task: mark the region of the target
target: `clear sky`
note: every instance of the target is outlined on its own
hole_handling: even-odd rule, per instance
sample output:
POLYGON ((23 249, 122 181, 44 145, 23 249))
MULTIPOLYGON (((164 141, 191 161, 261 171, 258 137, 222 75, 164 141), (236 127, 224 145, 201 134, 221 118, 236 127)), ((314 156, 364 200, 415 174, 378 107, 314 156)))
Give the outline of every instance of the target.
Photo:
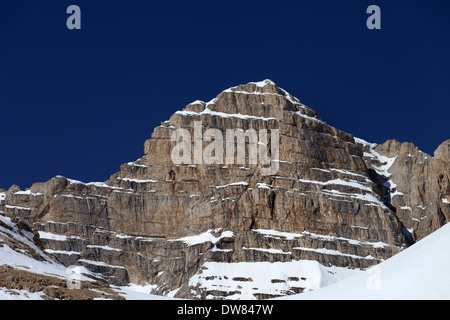
POLYGON ((432 155, 438 145, 450 137, 450 0, 415 0, 378 1, 353 0, 267 1, 259 0, 223 1, 106 1, 78 0, 30 1, 16 0, 0 2, 0 188, 18 184, 22 189, 59 175, 83 181, 104 181, 119 170, 120 164, 135 160, 143 155, 143 145, 155 127, 194 100, 209 101, 223 90, 236 85, 269 78, 319 113, 327 123, 370 142, 381 143, 388 139, 412 142, 423 151, 432 155), (66 27, 67 7, 74 4, 81 8, 81 30, 70 30, 66 27), (366 27, 367 7, 374 4, 381 8, 381 30, 370 30, 366 27))

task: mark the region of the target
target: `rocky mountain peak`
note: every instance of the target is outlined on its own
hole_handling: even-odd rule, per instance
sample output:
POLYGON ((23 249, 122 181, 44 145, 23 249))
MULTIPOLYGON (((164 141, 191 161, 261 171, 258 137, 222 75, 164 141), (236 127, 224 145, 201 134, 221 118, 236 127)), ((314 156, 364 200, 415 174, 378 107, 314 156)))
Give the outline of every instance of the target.
POLYGON ((448 139, 438 146, 434 153, 434 158, 436 159, 440 159, 445 161, 449 161, 450 157, 450 139, 448 139))
MULTIPOLYGON (((65 265, 81 265, 104 282, 123 285, 129 282, 152 285, 152 293, 187 298, 247 298, 258 299, 291 294, 320 287, 322 280, 316 274, 327 274, 331 283, 350 270, 364 269, 390 257, 418 239, 440 227, 450 219, 448 162, 434 160, 412 144, 390 140, 380 145, 368 143, 325 123, 317 113, 269 79, 236 86, 225 90, 208 102, 194 101, 155 128, 144 146, 144 155, 138 160, 121 164, 119 172, 113 174, 108 181, 87 183, 58 176, 44 183, 36 183, 28 190, 22 191, 16 186, 0 194, 0 211, 15 221, 20 221, 39 231, 41 243, 46 252, 65 265), (241 140, 231 138, 231 148, 218 151, 228 128, 248 135, 241 140), (181 142, 187 151, 180 162, 174 162, 172 150, 181 142), (204 155, 213 145, 214 161, 206 161, 204 155), (210 129, 217 134, 214 139, 203 139, 210 129), (244 145, 242 158, 236 152, 239 142, 244 145), (267 166, 277 169, 264 174, 267 166), (261 132, 268 133, 265 139, 260 139, 261 132)), ((435 158, 448 159, 448 141, 436 149, 435 158)))
POLYGON ((224 90, 224 92, 238 92, 246 94, 265 95, 263 94, 272 95, 280 95, 290 99, 294 100, 294 102, 300 103, 300 101, 281 88, 275 83, 271 80, 267 79, 266 80, 255 82, 250 82, 246 84, 237 85, 228 89, 224 90))
POLYGON ((180 112, 195 112, 205 114, 212 112, 220 112, 222 116, 227 117, 252 116, 257 117, 282 119, 281 111, 286 111, 297 112, 316 119, 321 120, 319 115, 313 110, 302 104, 300 100, 276 85, 273 81, 267 79, 259 82, 250 82, 246 84, 235 86, 225 90, 218 94, 217 97, 207 102, 197 100, 189 104, 180 112))

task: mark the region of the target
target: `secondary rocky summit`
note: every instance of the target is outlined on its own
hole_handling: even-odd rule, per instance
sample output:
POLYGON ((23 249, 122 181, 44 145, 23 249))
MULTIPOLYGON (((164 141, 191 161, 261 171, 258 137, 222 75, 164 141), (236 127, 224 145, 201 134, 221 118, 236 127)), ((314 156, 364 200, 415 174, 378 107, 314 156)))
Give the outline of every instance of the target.
MULTIPOLYGON (((24 191, 15 186, 0 194, 0 210, 2 214, 35 230, 34 239, 46 253, 67 266, 78 265, 90 270, 90 275, 105 283, 122 285, 130 283, 151 284, 153 289, 151 293, 186 298, 214 299, 265 298, 290 294, 318 288, 357 270, 367 268, 388 258, 445 224, 450 218, 450 140, 445 141, 436 151, 433 157, 422 152, 412 144, 390 140, 380 145, 372 144, 326 124, 316 112, 269 80, 241 85, 225 90, 209 102, 195 101, 155 128, 150 139, 145 142, 144 156, 136 161, 121 165, 120 170, 103 183, 85 183, 59 176, 24 191), (221 131, 224 137, 227 129, 240 129, 244 132, 267 132, 267 141, 252 141, 248 133, 244 162, 208 161, 195 161, 196 134, 203 134, 212 128, 221 131), (189 163, 174 163, 172 153, 181 131, 195 138, 185 142, 193 154, 189 163), (265 146, 271 163, 252 162, 252 143, 265 146), (269 166, 276 169, 267 174, 264 170, 269 166), (276 157, 272 147, 278 142, 276 157), (278 136, 270 135, 276 129, 278 136)), ((202 140, 200 150, 205 150, 212 143, 202 140)), ((238 148, 238 140, 231 143, 238 148)))

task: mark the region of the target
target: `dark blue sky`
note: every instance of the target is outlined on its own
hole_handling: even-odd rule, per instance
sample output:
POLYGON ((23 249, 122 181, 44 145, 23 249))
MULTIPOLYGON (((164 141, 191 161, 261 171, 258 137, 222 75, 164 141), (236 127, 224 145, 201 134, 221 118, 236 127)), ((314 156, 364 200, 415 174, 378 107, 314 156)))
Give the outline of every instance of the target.
POLYGON ((87 1, 83 0, 27 1, 3 1, 0 5, 0 115, 1 122, 0 151, 0 188, 18 184, 24 189, 35 182, 46 181, 57 174, 84 181, 104 181, 119 170, 120 164, 135 160, 143 155, 143 144, 150 136, 153 128, 189 103, 197 99, 208 101, 225 89, 235 85, 269 78, 319 113, 327 123, 368 141, 381 143, 390 138, 415 143, 423 152, 432 153, 441 142, 449 138, 450 72, 450 2, 443 0, 349 1, 323 0, 299 1, 124 1, 87 1), (366 9, 371 3, 381 7, 381 30, 367 30, 366 25, 366 9), (76 3, 81 9, 81 30, 68 30, 66 26, 66 7, 76 3))

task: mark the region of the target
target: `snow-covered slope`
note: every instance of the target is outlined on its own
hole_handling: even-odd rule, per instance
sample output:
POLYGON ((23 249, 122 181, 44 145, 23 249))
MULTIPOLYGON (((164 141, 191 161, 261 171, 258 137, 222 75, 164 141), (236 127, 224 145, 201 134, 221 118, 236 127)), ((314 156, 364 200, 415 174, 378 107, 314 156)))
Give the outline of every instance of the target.
MULTIPOLYGON (((30 271, 35 273, 60 277, 64 278, 68 278, 76 272, 58 263, 53 260, 39 248, 36 245, 33 241, 34 236, 31 232, 19 229, 16 223, 12 222, 10 218, 0 215, 0 265, 7 265, 16 269, 30 271)), ((91 280, 90 278, 83 277, 79 280, 91 280)))
MULTIPOLYGON (((334 283, 361 271, 347 268, 331 266, 326 267, 313 260, 295 260, 286 262, 243 262, 237 263, 209 262, 204 264, 202 268, 202 272, 195 275, 190 279, 190 285, 194 287, 199 286, 206 292, 214 292, 214 290, 220 290, 228 293, 226 298, 230 300, 246 300, 265 299, 283 294, 291 294, 295 289, 304 290, 313 290, 334 283)), ((205 297, 207 300, 215 298, 211 294, 205 297)), ((199 296, 197 298, 201 299, 203 297, 199 296)))
POLYGON ((387 260, 365 271, 345 279, 339 282, 315 291, 285 297, 285 299, 372 299, 388 300, 397 299, 407 300, 442 299, 450 299, 450 274, 449 270, 450 260, 450 253, 448 249, 450 245, 450 223, 446 225, 436 231, 415 244, 387 260))
POLYGON ((151 300, 167 299, 167 297, 150 295, 151 286, 141 286, 133 284, 126 286, 109 286, 105 284, 99 284, 93 276, 99 276, 80 266, 67 267, 61 264, 39 247, 36 242, 36 234, 27 229, 25 225, 13 222, 10 218, 2 215, 0 210, 0 300, 28 300, 61 299, 101 299, 151 300))

